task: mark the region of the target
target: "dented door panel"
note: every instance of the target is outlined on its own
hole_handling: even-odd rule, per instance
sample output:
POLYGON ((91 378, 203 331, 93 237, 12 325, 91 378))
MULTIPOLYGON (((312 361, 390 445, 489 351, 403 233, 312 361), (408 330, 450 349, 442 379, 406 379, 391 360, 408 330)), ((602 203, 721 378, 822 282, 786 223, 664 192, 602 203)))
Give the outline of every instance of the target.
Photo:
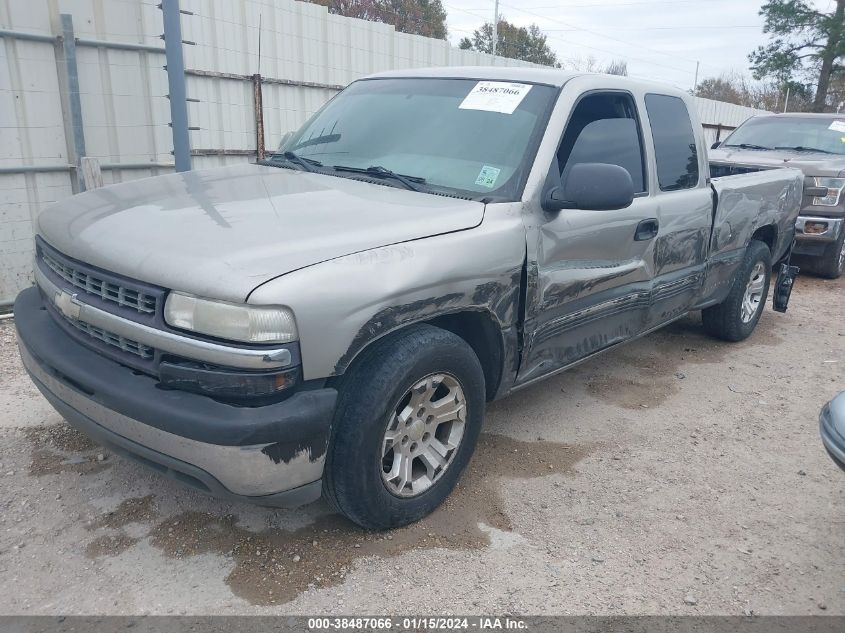
POLYGON ((529 232, 529 240, 534 240, 536 257, 528 276, 536 275, 536 290, 529 296, 525 327, 526 336, 524 357, 517 383, 524 383, 574 362, 585 356, 635 336, 643 330, 649 302, 653 261, 653 241, 634 241, 636 226, 643 220, 653 216, 654 206, 647 198, 638 198, 628 209, 605 211, 566 210, 548 217, 529 232))
POLYGON ((650 307, 647 322, 648 329, 667 323, 688 312, 702 286, 708 251, 708 243, 712 225, 713 203, 711 192, 706 186, 675 192, 662 192, 656 196, 657 214, 660 224, 659 232, 655 242, 654 267, 654 280, 650 307))

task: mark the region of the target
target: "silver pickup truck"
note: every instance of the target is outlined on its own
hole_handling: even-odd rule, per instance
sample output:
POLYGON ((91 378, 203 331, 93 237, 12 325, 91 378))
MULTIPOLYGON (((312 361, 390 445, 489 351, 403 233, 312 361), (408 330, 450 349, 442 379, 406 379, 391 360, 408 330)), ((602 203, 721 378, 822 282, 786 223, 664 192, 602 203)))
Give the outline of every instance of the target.
POLYGON ((701 308, 706 332, 734 342, 750 336, 766 304, 772 266, 789 251, 801 200, 803 174, 789 168, 711 179, 703 134, 688 95, 669 87, 617 77, 519 68, 446 68, 385 73, 356 81, 318 111, 267 162, 132 181, 80 194, 43 212, 38 221, 35 287, 21 292, 14 307, 22 358, 36 385, 70 424, 125 455, 202 490, 271 506, 300 505, 324 495, 340 512, 365 528, 382 529, 413 522, 435 509, 454 487, 475 449, 487 401, 498 399, 701 308))
POLYGON ((805 175, 802 208, 797 221, 794 254, 800 257, 801 266, 827 278, 837 278, 845 272, 845 196, 841 195, 845 187, 845 115, 833 114, 791 113, 754 117, 746 121, 721 143, 714 144, 710 158, 712 175, 742 174, 763 169, 790 167, 801 169, 805 175))

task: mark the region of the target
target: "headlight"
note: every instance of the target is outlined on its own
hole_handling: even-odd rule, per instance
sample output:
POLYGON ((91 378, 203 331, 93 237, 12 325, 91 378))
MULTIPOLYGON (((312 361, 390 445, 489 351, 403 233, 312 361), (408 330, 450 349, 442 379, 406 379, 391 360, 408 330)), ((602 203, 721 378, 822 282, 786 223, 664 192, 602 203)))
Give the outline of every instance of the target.
POLYGON ((172 291, 166 299, 164 311, 165 322, 174 327, 229 340, 256 343, 285 343, 297 340, 298 334, 293 313, 289 308, 278 306, 255 306, 204 299, 190 295, 172 291))
POLYGON ((827 187, 827 195, 823 197, 813 197, 812 205, 831 206, 837 206, 839 202, 840 196, 842 191, 845 186, 845 178, 838 178, 816 177, 814 179, 816 187, 827 187))

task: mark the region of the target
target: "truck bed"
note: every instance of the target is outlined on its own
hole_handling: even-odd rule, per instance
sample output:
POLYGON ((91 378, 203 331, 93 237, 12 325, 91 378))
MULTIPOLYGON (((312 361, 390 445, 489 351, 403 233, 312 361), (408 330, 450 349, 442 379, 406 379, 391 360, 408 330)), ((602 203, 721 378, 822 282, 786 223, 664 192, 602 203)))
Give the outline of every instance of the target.
POLYGON ((777 262, 785 256, 794 238, 795 222, 800 208, 803 186, 803 174, 800 170, 788 168, 762 169, 745 173, 712 177, 710 183, 714 196, 714 214, 710 245, 710 255, 700 308, 722 301, 727 293, 735 270, 744 253, 749 240, 756 234, 771 247, 772 261, 777 262))

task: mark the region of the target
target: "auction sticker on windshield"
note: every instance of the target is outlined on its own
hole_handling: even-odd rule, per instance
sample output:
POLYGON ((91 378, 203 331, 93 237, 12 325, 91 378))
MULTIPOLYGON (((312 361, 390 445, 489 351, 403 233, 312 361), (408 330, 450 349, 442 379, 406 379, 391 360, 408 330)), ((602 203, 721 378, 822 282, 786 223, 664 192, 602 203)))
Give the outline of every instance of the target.
POLYGON ((489 81, 479 81, 459 106, 460 109, 480 110, 508 114, 512 114, 531 89, 531 85, 518 83, 489 81))

